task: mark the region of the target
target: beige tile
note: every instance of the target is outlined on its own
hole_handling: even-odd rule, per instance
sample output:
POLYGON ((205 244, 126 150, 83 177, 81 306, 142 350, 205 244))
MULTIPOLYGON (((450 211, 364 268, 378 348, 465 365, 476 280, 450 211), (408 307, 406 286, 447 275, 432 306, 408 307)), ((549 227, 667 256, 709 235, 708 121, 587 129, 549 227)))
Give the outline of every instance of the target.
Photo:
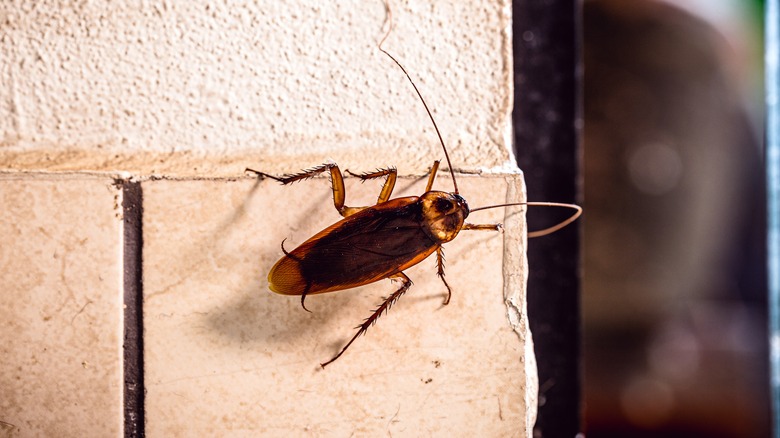
MULTIPOLYGON (((232 435, 253 436, 351 436, 399 435, 422 436, 528 436, 530 431, 535 403, 535 370, 522 314, 509 317, 504 295, 511 295, 523 313, 525 262, 521 214, 514 214, 506 233, 466 231, 445 246, 447 278, 453 289, 452 303, 442 306, 445 287, 437 277, 434 256, 405 271, 414 282, 409 292, 337 361, 323 370, 318 364, 330 358, 354 334, 354 329, 396 286, 387 279, 358 289, 307 297, 308 314, 301 308, 299 298, 274 294, 267 289, 266 273, 281 255, 281 240, 289 250, 340 217, 333 207, 327 179, 321 178, 285 187, 268 180, 258 183, 254 179, 144 182, 144 302, 147 435, 151 437, 232 435)), ((521 191, 521 176, 459 179, 462 194, 473 207, 506 201, 508 192, 521 191)), ((347 205, 374 203, 380 183, 347 180, 347 205)), ((504 220, 503 208, 474 213, 469 220, 480 223, 504 220)), ((399 179, 397 195, 410 186, 412 195, 421 193, 425 182, 399 179)), ((451 184, 442 175, 436 186, 449 190, 451 184)))
POLYGON ((108 179, 87 177, 22 177, 0 176, 0 234, 3 243, 0 249, 0 402, 0 436, 120 436, 122 432, 122 412, 121 333, 121 192, 108 179))

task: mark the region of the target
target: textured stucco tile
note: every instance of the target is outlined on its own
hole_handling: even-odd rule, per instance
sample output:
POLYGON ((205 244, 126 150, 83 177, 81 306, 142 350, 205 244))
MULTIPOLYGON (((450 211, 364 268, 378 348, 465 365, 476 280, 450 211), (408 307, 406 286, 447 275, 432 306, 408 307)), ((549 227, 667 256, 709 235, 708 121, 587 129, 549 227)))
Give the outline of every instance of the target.
MULTIPOLYGON (((401 71, 376 48, 387 16, 383 1, 344 0, 329 2, 318 0, 240 2, 236 4, 207 1, 81 3, 70 0, 54 0, 41 7, 28 7, 22 2, 0 2, 0 15, 4 20, 0 52, 0 169, 92 170, 201 176, 240 175, 247 162, 271 156, 261 164, 269 171, 280 172, 335 151, 335 156, 356 155, 353 166, 394 164, 421 173, 429 164, 424 152, 439 146, 421 103, 401 71)), ((511 9, 509 0, 449 1, 392 1, 395 30, 384 46, 406 65, 432 109, 461 169, 505 167, 511 163, 512 60, 511 9)))
POLYGON ((2 242, 0 250, 0 397, 0 436, 120 436, 122 432, 122 343, 121 320, 122 312, 121 273, 121 192, 107 178, 14 176, 0 176, 0 234, 2 242))
MULTIPOLYGON (((323 370, 318 364, 332 357, 354 333, 354 329, 398 284, 385 280, 356 289, 307 297, 308 314, 301 308, 299 296, 280 296, 267 290, 267 272, 281 255, 282 238, 288 251, 340 217, 333 207, 328 179, 319 178, 287 186, 268 180, 151 181, 144 183, 144 302, 147 435, 151 437, 236 434, 259 435, 372 436, 390 434, 425 436, 529 436, 535 407, 535 371, 523 309, 525 265, 522 214, 513 214, 504 234, 487 231, 464 231, 446 246, 446 278, 454 291, 450 305, 441 306, 446 289, 436 275, 435 255, 405 272, 415 282, 407 294, 338 360, 323 370), (504 302, 512 299, 520 313, 504 302)), ((522 176, 459 177, 461 192, 472 208, 522 197, 522 176)), ((353 178, 347 180, 347 206, 374 203, 381 183, 360 183, 353 178)), ((468 218, 473 223, 505 222, 505 209, 476 212, 468 218)), ((404 178, 398 180, 396 194, 421 194, 425 181, 404 178)), ((450 190, 450 181, 442 173, 435 187, 450 190)))

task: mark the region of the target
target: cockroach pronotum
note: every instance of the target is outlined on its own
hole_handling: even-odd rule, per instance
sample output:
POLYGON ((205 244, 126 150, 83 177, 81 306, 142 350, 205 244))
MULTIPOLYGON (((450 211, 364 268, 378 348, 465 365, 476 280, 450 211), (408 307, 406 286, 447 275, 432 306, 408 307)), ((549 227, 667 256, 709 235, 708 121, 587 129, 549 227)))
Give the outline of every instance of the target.
POLYGON ((460 196, 453 168, 442 136, 429 108, 411 77, 402 64, 381 46, 393 29, 391 9, 386 5, 388 30, 378 44, 378 49, 392 60, 405 74, 421 101, 437 133, 452 178, 454 192, 432 190, 440 161, 436 159, 429 173, 425 191, 422 195, 390 199, 397 177, 397 170, 393 167, 363 174, 346 173, 364 180, 385 177, 376 205, 365 207, 349 207, 345 205, 345 188, 342 174, 337 164, 331 162, 293 174, 287 174, 280 177, 246 168, 260 178, 270 178, 286 185, 329 171, 331 176, 334 204, 343 219, 319 232, 291 251, 286 250, 282 241, 283 256, 268 273, 269 290, 284 295, 301 295, 301 306, 307 311, 304 299, 309 295, 349 289, 386 279, 402 281, 401 287, 387 297, 359 327, 355 334, 333 358, 320 364, 323 368, 340 357, 356 339, 366 332, 413 284, 404 271, 435 253, 437 258, 437 274, 448 291, 443 305, 449 304, 452 292, 444 276, 442 245, 454 239, 461 230, 501 230, 502 224, 473 224, 465 222, 470 213, 493 208, 522 205, 564 207, 576 210, 569 218, 549 228, 528 233, 528 237, 537 237, 551 233, 576 220, 583 210, 578 205, 549 202, 533 202, 500 204, 470 209, 464 198, 460 196))

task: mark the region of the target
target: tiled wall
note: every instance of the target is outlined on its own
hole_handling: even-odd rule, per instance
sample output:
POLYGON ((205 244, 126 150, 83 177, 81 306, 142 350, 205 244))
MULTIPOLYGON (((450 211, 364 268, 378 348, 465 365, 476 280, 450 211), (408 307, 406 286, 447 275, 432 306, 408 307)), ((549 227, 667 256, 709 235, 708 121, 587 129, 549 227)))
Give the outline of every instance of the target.
POLYGON ((0 358, 0 436, 115 436, 121 434, 123 418, 122 331, 122 226, 121 191, 111 179, 85 176, 4 175, 0 180, 0 229, 3 243, 0 252, 0 358))
MULTIPOLYGON (((375 47, 385 15, 381 2, 356 2, 324 7, 311 3, 222 6, 196 2, 156 4, 134 10, 116 6, 59 2, 50 9, 3 5, 11 24, 5 28, 2 90, 0 204, 0 436, 117 436, 143 430, 147 436, 432 435, 526 436, 533 425, 536 391, 534 362, 525 314, 524 220, 521 213, 498 209, 475 213, 468 220, 475 223, 506 222, 505 232, 465 231, 446 247, 446 276, 453 290, 452 303, 443 307, 444 285, 436 276, 435 256, 406 271, 414 283, 409 292, 337 361, 323 370, 318 364, 334 355, 381 300, 399 286, 386 280, 346 292, 309 296, 305 313, 298 298, 273 294, 267 290, 266 272, 282 254, 281 240, 288 250, 336 220, 328 179, 318 178, 288 186, 242 174, 247 166, 281 174, 333 159, 358 172, 396 164, 402 176, 394 195, 421 194, 426 182, 419 177, 442 154, 437 138, 406 79, 375 47), (143 393, 130 373, 138 363, 143 381, 143 393)), ((457 170, 460 193, 475 207, 524 198, 522 175, 513 173, 508 141, 512 91, 508 3, 483 1, 468 4, 420 1, 395 6, 396 29, 386 47, 403 60, 432 106, 457 170)), ((375 201, 381 183, 347 179, 347 205, 367 205, 375 201)), ((450 178, 441 171, 434 188, 451 191, 450 178)))

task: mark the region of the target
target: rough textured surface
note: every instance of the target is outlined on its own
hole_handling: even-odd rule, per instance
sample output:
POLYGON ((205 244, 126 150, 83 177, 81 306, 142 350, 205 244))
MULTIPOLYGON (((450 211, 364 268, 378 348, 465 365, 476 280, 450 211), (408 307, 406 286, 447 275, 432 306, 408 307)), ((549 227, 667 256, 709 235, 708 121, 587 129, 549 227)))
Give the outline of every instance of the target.
POLYGON ((119 436, 122 430, 121 315, 121 225, 120 192, 110 180, 85 177, 17 177, 0 174, 0 232, 3 242, 0 249, 0 341, 0 436, 119 436))
MULTIPOLYGON (((350 167, 397 165, 411 174, 421 174, 429 165, 431 153, 440 155, 438 142, 424 110, 402 72, 376 48, 386 14, 381 1, 315 1, 240 3, 229 5, 217 2, 148 2, 141 5, 60 0, 50 4, 3 2, 0 6, 0 154, 0 169, 126 171, 140 174, 239 175, 249 163, 273 171, 286 171, 333 157, 350 167)), ((459 169, 506 167, 511 163, 509 119, 512 107, 511 16, 509 1, 452 2, 418 1, 393 4, 396 28, 385 47, 406 65, 433 110, 459 169)))
MULTIPOLYGON (((307 297, 310 314, 301 309, 299 297, 277 295, 267 290, 266 274, 281 254, 281 239, 289 250, 340 217, 333 208, 328 181, 321 178, 286 187, 269 180, 144 182, 144 296, 147 427, 148 436, 234 433, 335 436, 392 434, 482 436, 529 436, 533 422, 526 405, 529 391, 535 396, 535 367, 526 349, 527 319, 523 311, 511 326, 503 296, 524 302, 523 210, 497 209, 473 213, 468 219, 476 224, 508 220, 505 234, 487 231, 465 231, 445 246, 447 279, 453 288, 452 303, 442 307, 445 288, 436 275, 435 256, 405 271, 415 283, 408 293, 338 360, 322 371, 318 364, 333 356, 375 306, 397 286, 385 280, 357 289, 307 297), (507 275, 521 281, 505 280, 507 275)), ((461 192, 473 208, 523 196, 522 177, 460 177, 461 192)), ((347 205, 373 203, 380 185, 347 180, 347 205)), ((397 194, 419 194, 425 182, 401 178, 397 194)), ((447 188, 450 182, 442 176, 436 186, 447 188)))
MULTIPOLYGON (((293 172, 333 158, 345 169, 361 171, 396 165, 401 175, 421 175, 443 154, 433 129, 412 88, 398 68, 375 48, 386 16, 381 1, 219 3, 205 2, 146 2, 136 6, 60 0, 50 3, 0 3, 0 170, 9 170, 25 184, 38 178, 36 171, 118 172, 140 176, 144 193, 144 309, 147 436, 308 433, 317 435, 438 434, 448 432, 501 436, 529 436, 535 412, 535 370, 524 306, 526 272, 523 215, 502 235, 469 231, 446 246, 448 278, 453 287, 453 303, 442 308, 443 289, 432 258, 407 272, 415 283, 409 293, 338 361, 325 371, 317 369, 353 334, 352 330, 393 287, 387 280, 352 291, 310 297, 311 314, 304 312, 296 299, 268 293, 265 277, 285 236, 293 246, 336 219, 326 178, 286 187, 239 177, 247 165, 271 173, 293 172), (150 174, 172 180, 149 180, 150 174)), ((510 149, 512 99, 511 20, 509 1, 454 2, 425 0, 393 3, 396 28, 385 47, 405 64, 434 112, 456 168, 485 176, 459 178, 462 193, 474 207, 524 197, 522 178, 516 171, 510 149)), ((53 386, 65 400, 70 421, 89 420, 100 437, 122 432, 104 426, 121 416, 121 375, 112 375, 117 392, 99 377, 73 388, 83 372, 52 363, 19 378, 28 388, 54 374, 53 386), (77 411, 96 396, 101 423, 77 411)), ((10 215, 3 224, 11 229, 65 227, 64 242, 103 224, 94 189, 76 177, 66 180, 49 221, 10 215)), ((48 284, 49 248, 59 240, 29 239, 4 248, 0 253, 30 284, 44 284, 57 299, 57 285, 48 284), (16 265, 26 252, 35 256, 29 267, 16 265)), ((10 399, 22 386, 1 385, 0 406, 0 427, 17 427, 15 412, 24 412, 33 421, 45 417, 31 399, 10 399)), ((113 245, 93 257, 91 252, 79 252, 72 268, 86 278, 121 261, 121 233, 115 230, 113 245)), ((348 205, 374 203, 379 185, 348 180, 348 205)), ((21 333, 58 343, 65 335, 47 331, 33 318, 19 322, 21 333)), ((103 344, 94 340, 62 350, 63 357, 102 350, 103 344)), ((28 373, 18 342, 3 346, 20 368, 9 373, 28 373)), ((115 327, 100 333, 112 342, 116 361, 121 359, 118 319, 115 327)), ((474 222, 504 219, 503 209, 473 214, 474 222)), ((396 193, 413 184, 418 195, 425 183, 401 178, 396 193)), ((5 203, 23 211, 30 200, 16 197, 5 203)), ((43 298, 27 308, 40 311, 50 305, 43 298)), ((451 188, 443 172, 436 187, 451 188)), ((98 298, 83 311, 97 309, 98 298)), ((10 328, 0 336, 18 336, 10 328)))

